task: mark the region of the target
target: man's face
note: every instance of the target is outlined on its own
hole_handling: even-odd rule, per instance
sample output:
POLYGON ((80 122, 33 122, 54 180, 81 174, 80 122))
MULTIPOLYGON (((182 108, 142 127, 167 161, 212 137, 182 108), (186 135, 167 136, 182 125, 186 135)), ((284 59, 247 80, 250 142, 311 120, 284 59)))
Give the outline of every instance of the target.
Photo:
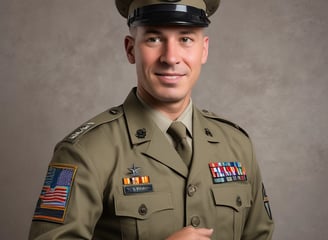
POLYGON ((168 103, 176 103, 183 102, 187 104, 191 95, 191 91, 199 76, 202 64, 206 63, 208 52, 208 37, 204 35, 203 28, 185 27, 160 27, 140 26, 131 30, 131 36, 126 37, 125 44, 127 55, 130 63, 136 64, 138 83, 137 81, 138 92, 143 99, 149 104, 155 107, 168 103))

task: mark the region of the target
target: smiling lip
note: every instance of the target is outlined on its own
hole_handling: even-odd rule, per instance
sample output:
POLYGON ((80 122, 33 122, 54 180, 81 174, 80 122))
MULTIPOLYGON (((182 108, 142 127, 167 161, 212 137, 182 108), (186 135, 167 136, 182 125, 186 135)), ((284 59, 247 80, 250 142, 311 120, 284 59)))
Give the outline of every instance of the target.
POLYGON ((178 73, 154 73, 158 76, 171 77, 180 77, 185 75, 186 74, 178 73))
POLYGON ((179 79, 184 76, 185 76, 185 74, 179 73, 156 73, 154 74, 160 78, 160 79, 165 80, 165 79, 168 80, 175 80, 179 79))

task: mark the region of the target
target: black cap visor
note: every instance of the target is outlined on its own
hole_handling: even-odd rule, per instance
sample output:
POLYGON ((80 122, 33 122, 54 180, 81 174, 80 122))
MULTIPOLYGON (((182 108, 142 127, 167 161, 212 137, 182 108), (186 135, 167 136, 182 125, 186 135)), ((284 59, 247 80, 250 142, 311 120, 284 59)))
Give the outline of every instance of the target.
POLYGON ((149 25, 153 26, 160 25, 180 25, 184 26, 207 27, 211 21, 207 17, 204 10, 189 6, 172 4, 154 4, 135 9, 128 18, 128 26, 142 26, 149 25))

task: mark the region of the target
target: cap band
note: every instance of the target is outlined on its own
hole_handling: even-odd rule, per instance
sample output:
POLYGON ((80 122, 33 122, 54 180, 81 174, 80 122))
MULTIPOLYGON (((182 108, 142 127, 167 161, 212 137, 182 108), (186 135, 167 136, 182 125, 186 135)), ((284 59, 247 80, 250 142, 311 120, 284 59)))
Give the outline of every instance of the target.
POLYGON ((207 27, 210 22, 204 10, 190 6, 173 4, 154 4, 152 5, 145 6, 135 9, 128 17, 128 26, 151 25, 181 25, 190 26, 207 27))
POLYGON ((128 14, 127 16, 131 14, 135 9, 140 8, 146 6, 157 4, 172 4, 177 5, 175 4, 182 5, 191 6, 196 8, 203 9, 205 12, 207 8, 207 7, 204 1, 202 0, 131 0, 131 2, 129 5, 128 10, 129 8, 128 14))

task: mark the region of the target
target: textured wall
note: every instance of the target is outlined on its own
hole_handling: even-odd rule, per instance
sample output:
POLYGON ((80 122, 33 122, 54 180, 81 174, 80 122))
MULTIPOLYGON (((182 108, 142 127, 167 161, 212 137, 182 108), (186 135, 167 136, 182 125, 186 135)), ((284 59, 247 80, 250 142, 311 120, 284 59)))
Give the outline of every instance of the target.
MULTIPOLYGON (((245 128, 252 137, 270 198, 276 224, 275 239, 309 239, 324 240, 328 234, 327 221, 328 214, 326 176, 328 165, 328 51, 328 0, 223 0, 220 9, 213 17, 210 29, 210 58, 195 89, 193 99, 201 107, 209 109, 236 122, 245 128)), ((0 0, 0 102, 1 106, 0 183, 1 190, 0 239, 26 239, 31 217, 55 143, 79 124, 108 107, 119 104, 123 101, 127 93, 135 84, 134 66, 129 65, 123 53, 123 38, 127 32, 124 20, 117 14, 113 0, 0 0)))

